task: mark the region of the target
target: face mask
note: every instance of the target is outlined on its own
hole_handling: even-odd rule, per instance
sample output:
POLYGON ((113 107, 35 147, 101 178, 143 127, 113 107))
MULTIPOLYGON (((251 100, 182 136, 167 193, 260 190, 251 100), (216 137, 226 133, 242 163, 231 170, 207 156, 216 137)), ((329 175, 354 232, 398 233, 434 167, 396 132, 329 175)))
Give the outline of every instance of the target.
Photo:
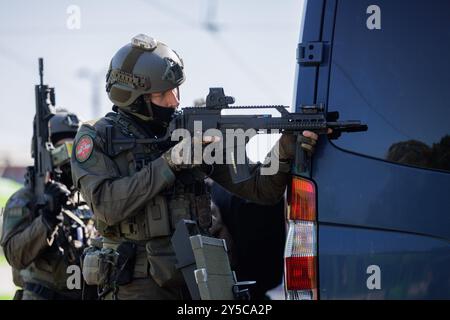
POLYGON ((174 108, 168 108, 159 106, 153 103, 151 103, 152 113, 153 113, 153 117, 155 120, 159 120, 164 126, 167 126, 171 120, 175 110, 174 108))
POLYGON ((175 108, 168 108, 159 106, 141 96, 131 105, 127 108, 126 112, 130 114, 143 121, 150 123, 154 127, 151 129, 158 131, 164 131, 167 126, 172 119, 172 117, 175 112, 175 108))
POLYGON ((51 152, 52 157, 54 166, 60 166, 69 162, 70 162, 71 155, 72 153, 73 141, 65 141, 65 142, 58 146, 54 148, 51 152))

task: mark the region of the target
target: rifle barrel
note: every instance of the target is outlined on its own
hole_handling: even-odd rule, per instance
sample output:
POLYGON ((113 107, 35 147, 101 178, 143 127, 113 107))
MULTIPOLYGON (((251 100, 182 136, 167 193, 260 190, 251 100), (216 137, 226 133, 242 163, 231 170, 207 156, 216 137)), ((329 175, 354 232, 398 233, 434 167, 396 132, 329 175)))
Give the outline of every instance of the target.
POLYGON ((39 63, 39 68, 40 84, 42 87, 43 83, 43 58, 40 58, 38 59, 39 63))

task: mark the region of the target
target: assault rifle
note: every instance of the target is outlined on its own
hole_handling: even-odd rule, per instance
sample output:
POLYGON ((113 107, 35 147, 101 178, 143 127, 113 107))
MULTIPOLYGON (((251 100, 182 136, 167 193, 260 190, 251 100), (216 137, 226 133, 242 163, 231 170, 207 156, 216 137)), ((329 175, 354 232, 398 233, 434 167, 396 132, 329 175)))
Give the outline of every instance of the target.
POLYGON ((47 201, 45 194, 45 187, 53 172, 52 156, 51 152, 54 148, 50 138, 49 125, 49 121, 55 114, 55 95, 54 90, 55 89, 43 84, 43 59, 39 57, 39 70, 40 84, 35 86, 36 113, 33 126, 32 153, 34 160, 34 167, 28 167, 27 179, 33 188, 37 205, 45 205, 47 201))
MULTIPOLYGON (((299 146, 301 133, 306 130, 312 131, 320 135, 328 134, 328 128, 332 129, 331 139, 337 139, 344 132, 359 132, 368 130, 368 126, 356 120, 338 121, 339 112, 326 112, 323 105, 301 106, 301 112, 293 113, 286 111, 288 107, 280 105, 256 106, 229 106, 236 101, 233 97, 225 95, 223 88, 210 88, 205 107, 187 107, 176 113, 168 126, 166 134, 160 138, 138 139, 133 138, 115 139, 112 135, 112 128, 106 129, 107 139, 107 149, 111 150, 121 144, 134 144, 138 143, 149 144, 166 142, 170 140, 175 130, 180 129, 186 129, 193 137, 200 128, 201 134, 210 129, 217 129, 226 134, 228 130, 244 130, 253 129, 260 132, 269 133, 291 133, 297 136, 299 146), (221 111, 239 109, 270 109, 278 111, 281 116, 276 118, 266 114, 238 115, 223 115, 221 111)), ((231 163, 230 169, 233 182, 237 183, 248 179, 250 175, 247 157, 244 163, 237 161, 238 152, 227 152, 227 163, 231 163)), ((310 160, 308 155, 298 146, 294 164, 301 172, 306 170, 310 160)))
MULTIPOLYGON (((50 200, 45 193, 46 184, 51 180, 57 180, 58 174, 55 169, 59 163, 59 151, 54 146, 51 141, 50 132, 50 120, 56 114, 55 105, 55 93, 54 89, 43 83, 43 59, 39 57, 39 73, 40 83, 35 86, 35 90, 36 112, 33 125, 32 156, 34 159, 34 166, 27 167, 26 183, 30 185, 34 193, 36 209, 45 206, 50 200)), ((71 202, 64 205, 63 211, 64 217, 64 221, 63 230, 57 230, 58 234, 54 234, 55 238, 55 245, 60 249, 65 249, 70 259, 74 260, 74 251, 85 245, 85 221, 90 220, 89 211, 77 209, 77 205, 71 202)))

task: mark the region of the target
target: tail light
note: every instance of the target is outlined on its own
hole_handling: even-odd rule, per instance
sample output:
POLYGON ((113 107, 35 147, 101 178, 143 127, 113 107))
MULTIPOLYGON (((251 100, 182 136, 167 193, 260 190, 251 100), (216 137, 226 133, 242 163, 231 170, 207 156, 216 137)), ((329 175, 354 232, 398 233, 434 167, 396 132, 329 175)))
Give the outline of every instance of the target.
POLYGON ((285 279, 286 299, 291 300, 310 300, 317 299, 317 227, 316 188, 313 182, 299 177, 293 177, 288 200, 288 235, 285 250, 285 279))

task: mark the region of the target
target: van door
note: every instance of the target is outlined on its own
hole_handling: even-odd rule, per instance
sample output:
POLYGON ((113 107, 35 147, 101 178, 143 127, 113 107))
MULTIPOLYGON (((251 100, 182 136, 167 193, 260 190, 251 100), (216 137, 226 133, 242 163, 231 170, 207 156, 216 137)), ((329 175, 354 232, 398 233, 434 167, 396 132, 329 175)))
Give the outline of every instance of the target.
MULTIPOLYGON (((342 119, 357 119, 369 125, 368 132, 343 135, 337 140, 322 139, 315 155, 310 176, 317 186, 318 238, 318 279, 319 299, 361 298, 380 299, 417 299, 450 298, 450 2, 443 0, 428 1, 386 0, 368 1, 339 0, 325 2, 321 12, 323 18, 320 39, 326 49, 323 60, 317 68, 313 103, 324 103, 330 111, 339 111, 342 119)), ((300 94, 311 83, 302 84, 302 72, 298 74, 296 107, 303 103, 300 94)))

